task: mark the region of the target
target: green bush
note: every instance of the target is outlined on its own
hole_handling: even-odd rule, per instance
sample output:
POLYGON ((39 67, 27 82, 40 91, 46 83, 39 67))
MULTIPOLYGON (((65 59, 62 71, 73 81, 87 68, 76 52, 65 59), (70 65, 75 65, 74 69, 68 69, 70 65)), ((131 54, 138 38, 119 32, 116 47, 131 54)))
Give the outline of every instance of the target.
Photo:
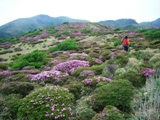
POLYGON ((153 57, 150 58, 149 63, 153 68, 158 68, 160 65, 160 53, 156 53, 153 57))
POLYGON ((91 107, 87 106, 82 105, 84 106, 78 105, 77 105, 74 111, 74 116, 70 118, 73 120, 91 120, 91 119, 95 114, 95 112, 91 107))
POLYGON ((84 29, 83 28, 82 33, 91 33, 91 30, 84 29))
POLYGON ((56 37, 61 37, 63 35, 59 34, 56 34, 55 38, 56 37))
POLYGON ((114 46, 116 46, 121 45, 121 41, 120 40, 116 40, 115 42, 114 40, 114 46))
POLYGON ((139 88, 143 86, 144 85, 145 85, 146 78, 140 74, 134 71, 128 71, 124 73, 119 75, 115 75, 114 79, 117 79, 115 80, 120 79, 125 79, 130 81, 134 87, 139 88))
POLYGON ((62 87, 67 88, 68 88, 69 92, 73 94, 75 99, 76 100, 80 98, 81 97, 81 93, 83 85, 84 84, 78 83, 73 83, 71 84, 65 85, 62 87))
POLYGON ((59 31, 59 30, 54 29, 50 31, 49 30, 49 34, 53 34, 59 31))
POLYGON ((120 31, 120 28, 115 28, 114 31, 120 31))
POLYGON ((124 117, 124 116, 121 112, 120 110, 113 106, 109 105, 107 105, 102 112, 95 114, 95 116, 90 120, 125 120, 124 117))
POLYGON ((22 98, 22 96, 18 94, 10 94, 10 95, 3 97, 3 100, 1 97, 0 102, 0 119, 3 120, 12 120, 10 119, 14 120, 12 119, 17 119, 17 114, 19 106, 20 105, 19 102, 22 98))
POLYGON ((70 120, 91 120, 91 118, 95 115, 95 111, 92 111, 94 110, 90 107, 92 106, 89 106, 88 102, 90 101, 92 96, 86 95, 87 96, 83 96, 78 100, 76 101, 76 105, 74 109, 74 116, 70 118, 72 119, 70 120))
POLYGON ((54 52, 60 50, 64 51, 63 50, 65 51, 66 50, 75 50, 77 45, 76 46, 76 42, 75 41, 71 39, 66 39, 68 40, 63 41, 55 46, 49 49, 50 52, 54 52))
POLYGON ((0 63, 0 70, 7 70, 8 66, 6 63, 0 63))
POLYGON ((16 82, 14 81, 19 82, 30 82, 29 78, 28 80, 26 76, 28 74, 24 73, 19 73, 17 74, 12 75, 8 76, 5 76, 4 74, 4 79, 2 79, 2 82, 16 82))
POLYGON ((65 35, 69 35, 69 32, 64 32, 61 34, 65 35))
POLYGON ((112 59, 108 60, 107 63, 110 64, 114 64, 120 67, 125 67, 128 61, 128 57, 126 55, 122 54, 121 54, 119 55, 118 55, 112 59))
POLYGON ((160 31, 156 29, 152 29, 154 30, 148 30, 148 31, 144 33, 147 38, 154 39, 159 39, 160 37, 160 31))
POLYGON ((57 119, 64 120, 73 115, 72 107, 72 103, 73 95, 70 93, 69 93, 68 89, 58 86, 47 86, 36 90, 30 94, 25 98, 21 100, 21 102, 20 106, 18 110, 18 119, 21 119, 26 118, 30 120, 52 120, 57 119))
MULTIPOLYGON (((104 64, 100 64, 102 65, 94 65, 90 67, 77 68, 74 72, 71 73, 71 75, 75 77, 79 77, 80 73, 84 71, 85 70, 89 70, 94 72, 96 76, 97 75, 101 75, 102 73, 103 67, 104 69, 104 64)), ((80 78, 81 78, 81 77, 80 76, 80 78)), ((82 76, 82 78, 83 78, 83 77, 82 76)))
POLYGON ((108 105, 116 106, 117 108, 121 110, 125 110, 129 112, 130 108, 130 102, 132 101, 134 93, 134 86, 133 88, 132 83, 127 80, 113 80, 113 82, 110 82, 110 83, 103 86, 99 87, 94 91, 96 91, 98 95, 96 99, 97 104, 93 104, 95 105, 97 105, 93 107, 97 109, 97 110, 102 108, 102 106, 104 107, 108 105))
POLYGON ((7 82, 9 83, 4 83, 2 86, 2 88, 0 92, 5 95, 8 95, 13 93, 18 94, 20 94, 24 97, 30 93, 30 90, 31 92, 34 88, 33 84, 26 82, 7 82))
POLYGON ((21 56, 13 62, 11 64, 10 62, 10 67, 15 70, 19 70, 26 66, 35 66, 35 68, 39 68, 44 64, 45 64, 44 58, 46 55, 46 53, 45 52, 41 52, 38 50, 36 50, 24 56, 21 56))

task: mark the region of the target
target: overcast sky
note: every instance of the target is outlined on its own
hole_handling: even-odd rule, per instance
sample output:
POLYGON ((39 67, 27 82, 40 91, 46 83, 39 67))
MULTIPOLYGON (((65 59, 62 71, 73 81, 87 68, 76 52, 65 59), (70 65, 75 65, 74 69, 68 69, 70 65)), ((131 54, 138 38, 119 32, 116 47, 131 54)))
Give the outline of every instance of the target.
POLYGON ((52 17, 65 16, 72 18, 79 19, 83 19, 88 20, 92 22, 95 22, 103 20, 115 20, 123 18, 130 18, 134 19, 138 22, 151 21, 155 20, 160 17, 160 0, 0 0, 0 26, 4 24, 19 18, 23 18, 32 17, 36 15, 43 14, 44 14, 48 15, 52 17))

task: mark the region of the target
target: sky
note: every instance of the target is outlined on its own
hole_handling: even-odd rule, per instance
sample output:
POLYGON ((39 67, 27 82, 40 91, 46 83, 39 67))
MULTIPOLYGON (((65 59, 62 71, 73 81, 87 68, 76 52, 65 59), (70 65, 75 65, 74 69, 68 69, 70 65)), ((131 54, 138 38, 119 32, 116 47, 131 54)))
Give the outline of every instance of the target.
POLYGON ((48 15, 52 17, 66 16, 71 18, 78 19, 88 20, 92 22, 96 22, 106 20, 115 20, 125 18, 129 19, 127 18, 135 19, 138 23, 143 22, 153 21, 160 17, 160 0, 0 0, 0 26, 17 19, 20 18, 26 18, 35 16, 40 14, 44 14, 48 15))

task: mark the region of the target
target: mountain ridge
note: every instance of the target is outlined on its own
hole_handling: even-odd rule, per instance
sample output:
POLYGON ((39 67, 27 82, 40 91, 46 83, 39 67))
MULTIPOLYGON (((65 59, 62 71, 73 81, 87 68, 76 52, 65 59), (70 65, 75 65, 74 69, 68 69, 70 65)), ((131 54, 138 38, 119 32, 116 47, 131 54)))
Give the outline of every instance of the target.
MULTIPOLYGON (((54 26, 59 25, 65 22, 71 23, 72 22, 91 22, 87 20, 77 19, 75 19, 64 16, 54 17, 52 17, 48 15, 42 14, 40 14, 35 16, 27 18, 20 18, 12 21, 1 26, 0 27, 0 38, 6 38, 13 37, 15 36, 24 34, 24 33, 38 29, 42 29, 46 27, 54 26)), ((160 18, 157 19, 153 21, 149 22, 145 22, 137 23, 136 20, 129 18, 130 19, 121 18, 123 19, 113 20, 107 20, 96 22, 94 23, 97 23, 107 25, 116 28, 118 28, 126 30, 130 30, 145 29, 160 28, 160 18)))
POLYGON ((28 18, 20 18, 12 21, 1 26, 0 27, 0 38, 9 37, 11 37, 22 34, 26 32, 36 30, 34 29, 39 29, 39 28, 41 29, 49 26, 53 26, 61 24, 64 22, 87 22, 87 20, 74 19, 67 17, 63 16, 57 17, 51 17, 47 15, 42 14, 28 18))

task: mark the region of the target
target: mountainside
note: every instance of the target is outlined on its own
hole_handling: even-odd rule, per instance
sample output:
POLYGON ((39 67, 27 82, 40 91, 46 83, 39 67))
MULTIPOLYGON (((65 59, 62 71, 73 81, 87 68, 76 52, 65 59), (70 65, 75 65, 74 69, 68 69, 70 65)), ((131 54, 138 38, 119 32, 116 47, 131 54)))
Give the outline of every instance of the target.
POLYGON ((141 25, 151 25, 155 26, 160 27, 160 18, 159 18, 155 20, 150 22, 143 22, 139 24, 141 25))
POLYGON ((127 25, 138 24, 135 20, 131 19, 120 19, 116 20, 111 20, 101 21, 98 23, 108 25, 113 27, 116 28, 121 28, 127 25))
POLYGON ((64 22, 86 22, 86 20, 73 19, 66 17, 63 16, 59 17, 51 17, 47 15, 39 15, 29 18, 21 18, 8 23, 4 25, 0 26, 0 38, 11 37, 25 33, 29 31, 32 31, 39 28, 44 28, 48 26, 53 26, 61 24, 64 22))

